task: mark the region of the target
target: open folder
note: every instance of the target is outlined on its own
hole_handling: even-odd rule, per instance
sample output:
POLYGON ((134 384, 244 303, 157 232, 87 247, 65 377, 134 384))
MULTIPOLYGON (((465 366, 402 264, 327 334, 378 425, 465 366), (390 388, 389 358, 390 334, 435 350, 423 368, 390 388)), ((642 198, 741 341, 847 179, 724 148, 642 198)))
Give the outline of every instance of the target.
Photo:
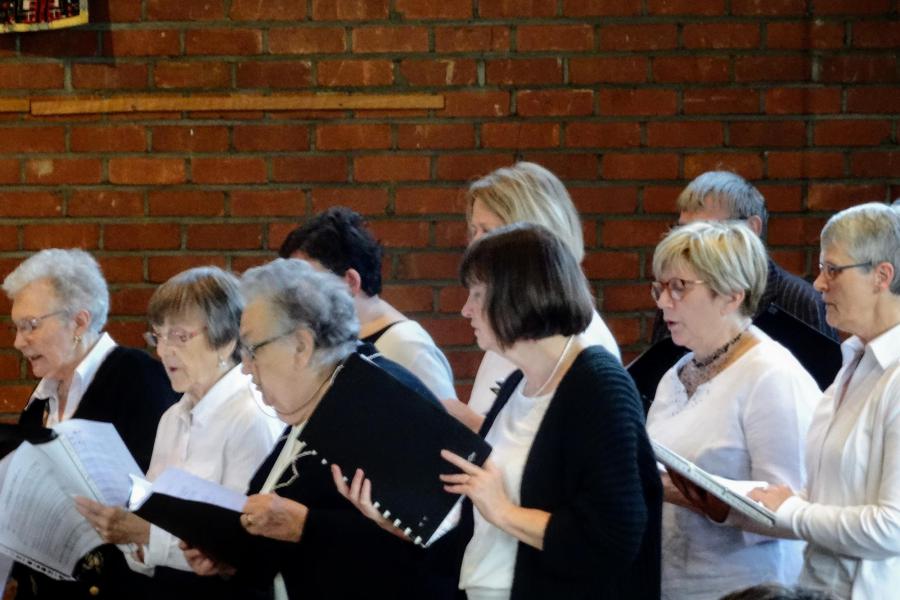
POLYGON ((747 492, 757 487, 765 487, 767 482, 732 480, 711 474, 659 443, 651 440, 656 457, 668 470, 674 471, 711 494, 742 514, 752 519, 768 526, 775 526, 775 514, 764 506, 746 496, 747 492))

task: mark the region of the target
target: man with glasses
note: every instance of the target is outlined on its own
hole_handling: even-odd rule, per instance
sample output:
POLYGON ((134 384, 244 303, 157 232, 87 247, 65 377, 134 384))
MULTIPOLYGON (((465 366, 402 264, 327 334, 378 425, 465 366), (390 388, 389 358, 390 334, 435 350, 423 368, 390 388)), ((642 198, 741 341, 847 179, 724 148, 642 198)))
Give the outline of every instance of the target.
MULTIPOLYGON (((718 221, 741 220, 764 241, 767 228, 767 214, 764 198, 757 188, 735 173, 724 171, 710 171, 702 174, 689 183, 679 195, 676 202, 679 213, 678 226, 698 221, 718 221)), ((837 340, 837 333, 825 321, 824 305, 820 296, 808 282, 782 269, 770 257, 768 263, 768 277, 765 291, 760 301, 757 316, 773 304, 831 338, 837 340)), ((652 329, 652 339, 654 343, 668 336, 667 328, 658 310, 652 329)))

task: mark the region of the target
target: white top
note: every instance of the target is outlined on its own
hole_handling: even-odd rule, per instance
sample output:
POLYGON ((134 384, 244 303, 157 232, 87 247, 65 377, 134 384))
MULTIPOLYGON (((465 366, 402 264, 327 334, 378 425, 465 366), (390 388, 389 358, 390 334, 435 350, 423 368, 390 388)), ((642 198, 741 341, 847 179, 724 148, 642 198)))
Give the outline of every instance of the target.
MULTIPOLYGON (((520 504, 520 491, 524 467, 534 439, 552 398, 552 393, 541 396, 529 397, 522 394, 526 381, 524 377, 505 405, 500 411, 485 439, 492 446, 491 459, 502 471, 505 490, 513 504, 520 504)), ((462 564, 459 585, 460 589, 505 590, 505 596, 496 597, 508 597, 512 586, 518 543, 516 538, 491 524, 475 508, 473 535, 466 548, 462 564)))
MULTIPOLYGON (((649 436, 711 473, 737 480, 756 480, 788 484, 797 489, 805 481, 803 448, 813 409, 821 394, 815 382, 789 351, 752 325, 750 331, 761 341, 711 380, 699 386, 690 399, 677 375, 677 369, 693 357, 692 352, 682 358, 661 379, 647 418, 649 436)), ((724 592, 770 581, 793 584, 800 569, 802 544, 795 541, 777 540, 729 526, 741 522, 731 517, 726 525, 718 524, 688 509, 665 503, 663 507, 662 540, 662 597, 674 599, 718 599, 724 592)))
POLYGON ((109 354, 117 345, 108 333, 104 332, 75 369, 67 397, 63 418, 59 420, 59 397, 58 390, 60 381, 56 379, 46 378, 41 379, 31 397, 29 403, 36 398, 48 398, 49 413, 47 418, 46 427, 50 427, 70 418, 77 409, 84 394, 98 371, 100 366, 109 354))
MULTIPOLYGON (((251 377, 241 372, 241 365, 236 365, 217 382, 196 405, 191 395, 186 394, 163 414, 159 423, 147 479, 152 481, 168 468, 177 467, 199 477, 244 493, 251 477, 273 447, 275 439, 268 422, 269 418, 258 409, 256 397, 259 393, 252 382, 251 377)), ((140 563, 129 558, 129 563, 134 570, 147 573, 147 567, 164 566, 191 571, 178 545, 179 539, 151 524, 149 545, 144 550, 144 562, 140 563)))
POLYGON ((449 362, 430 336, 420 324, 412 320, 405 320, 393 324, 378 338, 374 345, 382 355, 406 368, 422 381, 427 388, 440 400, 457 398, 453 383, 453 375, 449 362))
MULTIPOLYGON (((487 351, 484 356, 477 372, 468 403, 469 408, 482 415, 487 413, 496 398, 496 393, 501 385, 517 368, 514 364, 493 351, 487 351)), ((611 332, 596 310, 587 329, 580 335, 581 344, 586 347, 600 345, 604 347, 617 358, 621 359, 619 348, 611 332)))
POLYGON ((827 589, 837 597, 858 600, 896 598, 900 587, 900 324, 865 345, 855 336, 842 343, 844 366, 816 409, 808 436, 806 459, 809 478, 805 494, 787 499, 776 513, 778 525, 789 528, 798 536, 808 541, 800 584, 827 589), (838 407, 836 397, 843 388, 849 366, 858 351, 865 351, 853 375, 844 398, 838 407))

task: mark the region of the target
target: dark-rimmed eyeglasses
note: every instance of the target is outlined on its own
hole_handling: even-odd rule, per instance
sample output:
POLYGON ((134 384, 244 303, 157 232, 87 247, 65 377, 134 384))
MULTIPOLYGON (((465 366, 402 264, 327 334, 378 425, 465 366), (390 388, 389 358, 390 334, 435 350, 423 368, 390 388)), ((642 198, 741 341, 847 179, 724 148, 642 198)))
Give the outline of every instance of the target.
POLYGON ((668 290, 670 297, 675 301, 680 301, 687 292, 692 286, 706 283, 705 281, 699 280, 687 280, 679 278, 672 278, 666 281, 655 281, 651 282, 650 294, 654 301, 658 301, 662 295, 663 291, 668 290))
POLYGON ((67 313, 67 310, 58 310, 41 316, 28 318, 15 321, 10 325, 10 329, 13 334, 19 334, 26 335, 31 334, 34 330, 38 329, 43 321, 51 317, 67 313))
POLYGON ((191 332, 181 329, 171 329, 164 335, 157 331, 150 331, 143 334, 145 340, 151 347, 157 347, 162 341, 171 346, 180 347, 186 345, 188 341, 195 337, 208 328, 203 327, 195 331, 191 332))
POLYGON ((818 263, 819 272, 823 274, 826 280, 832 281, 838 277, 845 270, 853 268, 868 268, 872 267, 872 262, 869 261, 859 263, 843 265, 835 265, 827 262, 825 263, 818 263))
POLYGON ((239 342, 239 350, 242 360, 250 361, 251 362, 256 360, 256 356, 258 351, 265 346, 286 336, 290 335, 294 331, 289 331, 273 336, 255 344, 247 344, 243 342, 239 342))

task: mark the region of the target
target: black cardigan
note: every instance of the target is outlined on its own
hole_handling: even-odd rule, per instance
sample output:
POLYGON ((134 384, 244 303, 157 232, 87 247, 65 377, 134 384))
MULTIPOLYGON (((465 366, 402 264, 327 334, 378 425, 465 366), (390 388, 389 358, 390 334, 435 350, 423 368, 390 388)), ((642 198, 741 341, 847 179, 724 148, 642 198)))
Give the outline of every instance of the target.
MULTIPOLYGON (((561 381, 536 434, 524 468, 521 486, 521 506, 544 510, 551 514, 544 536, 543 551, 519 542, 511 596, 513 600, 557 598, 659 599, 660 589, 660 538, 662 489, 653 452, 646 434, 641 403, 633 382, 619 362, 601 346, 583 349, 561 381)), ((481 429, 484 437, 524 375, 518 370, 505 381, 481 429)), ((471 535, 472 511, 466 510, 462 527, 471 535)))

